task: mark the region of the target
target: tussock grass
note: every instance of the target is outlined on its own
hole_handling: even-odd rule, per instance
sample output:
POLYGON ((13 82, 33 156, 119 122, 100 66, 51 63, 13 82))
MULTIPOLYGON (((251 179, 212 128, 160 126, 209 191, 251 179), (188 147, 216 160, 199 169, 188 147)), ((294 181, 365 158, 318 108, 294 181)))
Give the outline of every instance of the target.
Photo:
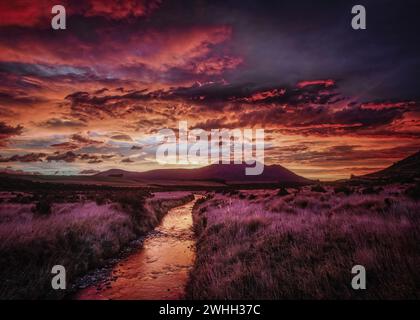
POLYGON ((43 205, 38 205, 38 201, 28 204, 14 203, 13 198, 7 202, 0 204, 0 299, 53 299, 62 298, 67 292, 59 290, 51 290, 51 269, 53 265, 60 264, 65 266, 68 283, 68 288, 78 277, 89 270, 102 265, 106 259, 117 255, 123 247, 133 240, 153 229, 169 209, 192 200, 192 195, 187 193, 157 194, 152 197, 147 193, 136 191, 116 192, 108 191, 105 195, 101 192, 100 204, 88 199, 93 197, 74 197, 75 202, 66 202, 65 198, 58 202, 47 202, 46 198, 41 196, 43 205))
POLYGON ((289 195, 277 194, 274 190, 268 198, 265 193, 254 192, 254 198, 235 197, 218 194, 211 194, 197 204, 193 211, 194 224, 197 237, 197 258, 187 286, 187 297, 193 299, 405 299, 420 299, 420 204, 402 195, 395 195, 395 186, 370 194, 364 194, 356 188, 349 192, 345 189, 335 190, 331 187, 323 187, 324 192, 307 188, 289 195), (366 267, 367 273, 367 290, 357 292, 351 288, 351 268, 358 263, 366 267))

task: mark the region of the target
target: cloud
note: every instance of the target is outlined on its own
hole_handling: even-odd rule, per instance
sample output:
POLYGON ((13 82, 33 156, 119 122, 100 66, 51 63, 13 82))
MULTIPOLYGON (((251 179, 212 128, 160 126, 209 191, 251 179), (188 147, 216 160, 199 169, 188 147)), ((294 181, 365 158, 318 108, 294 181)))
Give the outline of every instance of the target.
POLYGON ((78 160, 83 161, 87 161, 87 163, 91 164, 95 164, 103 162, 104 157, 103 159, 100 155, 95 154, 91 154, 83 153, 78 154, 72 151, 68 151, 64 153, 61 153, 57 152, 52 155, 47 156, 46 159, 48 162, 55 161, 74 162, 78 160))
POLYGON ((33 76, 44 78, 51 78, 69 76, 76 76, 81 77, 89 75, 92 71, 88 68, 84 67, 79 67, 68 65, 38 64, 40 63, 26 63, 11 61, 2 61, 0 64, 0 72, 12 73, 16 75, 33 76))
POLYGON ((43 153, 28 153, 30 154, 20 155, 14 155, 10 157, 6 158, 2 158, 4 157, 0 156, 0 162, 35 162, 42 161, 42 159, 47 155, 43 153))
POLYGON ((91 164, 95 164, 103 162, 103 161, 98 155, 94 154, 80 154, 79 157, 80 160, 87 161, 91 164))
POLYGON ((36 96, 32 96, 25 92, 21 90, 13 92, 8 92, 0 91, 0 104, 2 104, 8 106, 33 106, 33 105, 47 102, 48 100, 44 98, 36 96))
POLYGON ((297 83, 297 86, 298 88, 302 88, 310 86, 321 86, 327 88, 335 86, 335 81, 331 79, 327 79, 329 80, 311 80, 301 81, 297 83))
POLYGON ((88 145, 101 144, 102 142, 103 141, 94 140, 88 137, 86 137, 80 134, 74 134, 69 138, 73 141, 77 143, 79 143, 83 145, 88 145))
MULTIPOLYGON (((122 118, 129 116, 148 114, 149 119, 143 119, 137 124, 130 125, 135 129, 153 133, 152 127, 169 127, 192 113, 200 113, 204 120, 190 123, 191 126, 209 130, 215 128, 258 127, 277 129, 286 134, 293 134, 321 136, 355 134, 379 135, 389 134, 390 126, 404 120, 406 116, 418 109, 419 101, 384 101, 360 102, 342 95, 336 81, 332 80, 306 80, 298 82, 295 86, 277 85, 273 84, 261 86, 250 83, 229 84, 223 81, 202 84, 198 83, 183 87, 173 87, 167 90, 149 91, 145 89, 133 91, 122 90, 123 94, 116 94, 115 91, 102 90, 100 96, 85 92, 77 92, 69 95, 66 99, 71 101, 71 107, 79 117, 83 114, 92 117, 102 113, 102 118, 122 118), (148 102, 153 108, 139 106, 138 102, 148 102), (153 113, 167 118, 162 120, 152 117, 153 113), (170 108, 172 103, 176 103, 177 109, 170 108), (381 132, 388 125, 388 133, 381 132)), ((114 135, 113 139, 117 138, 129 141, 128 137, 114 135)), ((394 132, 397 136, 402 129, 395 129, 394 132)), ((405 129, 404 136, 411 134, 405 129)))
MULTIPOLYGON (((86 92, 75 92, 66 96, 65 99, 69 104, 72 114, 77 117, 79 121, 86 121, 93 118, 122 117, 131 113, 139 109, 138 105, 132 104, 138 101, 148 101, 153 97, 144 90, 125 93, 120 95, 116 94, 102 94, 108 92, 101 90, 101 94, 93 94, 86 92)), ((141 106, 140 110, 143 109, 141 106)))
POLYGON ((7 125, 5 122, 0 122, 0 147, 3 146, 7 145, 7 140, 11 137, 21 135, 23 131, 23 127, 20 125, 14 127, 14 126, 7 125))
POLYGON ((38 126, 48 128, 54 129, 65 128, 76 128, 85 127, 88 125, 84 122, 79 120, 71 119, 51 118, 44 121, 38 123, 38 126))
POLYGON ((84 175, 94 175, 101 172, 100 170, 88 169, 84 170, 83 170, 79 172, 79 174, 84 175))
POLYGON ((109 19, 113 19, 118 20, 131 17, 141 17, 148 16, 159 7, 162 1, 160 0, 132 0, 128 1, 110 0, 106 1, 98 0, 89 0, 90 8, 86 11, 85 15, 89 17, 90 16, 101 16, 105 17, 109 19))
MULTIPOLYGON (((75 14, 87 17, 105 17, 106 19, 119 20, 132 17, 144 17, 149 15, 154 11, 159 8, 161 0, 130 0, 126 1, 112 0, 105 1, 97 0, 88 0, 83 2, 79 2, 67 0, 63 0, 59 2, 66 8, 66 14, 70 16, 75 14)), ((31 0, 18 0, 20 1, 0 2, 0 26, 11 26, 32 27, 36 26, 46 28, 50 26, 49 24, 52 16, 51 11, 52 7, 58 2, 54 0, 38 0, 35 6, 31 0)))
POLYGON ((79 149, 83 147, 87 147, 91 146, 100 145, 104 143, 101 141, 92 139, 89 137, 84 136, 78 133, 74 134, 73 134, 69 137, 69 141, 62 142, 51 144, 51 147, 61 149, 68 150, 72 150, 79 149))
MULTIPOLYGON (((161 128, 176 128, 178 120, 187 120, 190 128, 264 128, 270 145, 266 155, 273 163, 281 160, 275 149, 291 136, 300 141, 288 144, 286 163, 295 165, 299 154, 305 154, 326 166, 322 161, 322 156, 334 159, 346 152, 363 156, 360 150, 406 145, 416 142, 420 136, 420 111, 418 97, 419 45, 415 28, 406 23, 390 24, 389 21, 416 21, 416 1, 386 6, 377 1, 370 4, 370 10, 377 12, 370 22, 374 27, 363 33, 354 32, 342 17, 349 12, 344 1, 315 5, 308 0, 293 2, 270 1, 264 4, 251 0, 234 6, 231 1, 124 1, 114 0, 60 1, 67 9, 68 31, 55 33, 50 26, 52 0, 28 1, 3 1, 0 5, 0 122, 0 144, 5 160, 15 154, 44 153, 58 161, 69 161, 65 166, 78 173, 80 164, 105 162, 97 167, 123 166, 119 161, 134 154, 138 143, 147 153, 157 146, 153 135, 161 128), (341 145, 335 149, 328 150, 338 139, 341 145), (315 143, 328 140, 329 144, 321 146, 315 143), (116 153, 113 159, 103 157, 116 153), (10 132, 2 132, 7 124, 10 132), (302 140, 313 144, 301 145, 302 140), (5 145, 13 138, 13 145, 5 145), (128 136, 136 138, 135 144, 128 136)), ((42 172, 54 172, 48 168, 64 164, 30 163, 31 168, 38 166, 42 172)), ((354 159, 354 166, 347 163, 342 168, 362 167, 369 168, 373 164, 354 159)), ((406 147, 398 156, 412 149, 406 147)))
POLYGON ((217 56, 213 57, 209 56, 211 57, 200 59, 193 61, 187 65, 182 68, 184 71, 188 71, 194 74, 204 74, 210 76, 218 75, 222 75, 225 71, 235 69, 243 62, 243 58, 239 57, 226 56, 220 57, 217 56))
POLYGON ((53 155, 47 156, 46 160, 50 162, 51 161, 60 161, 71 162, 75 162, 78 157, 78 155, 71 151, 69 151, 65 153, 60 153, 53 155))
POLYGON ((114 140, 125 141, 133 141, 133 140, 129 135, 125 134, 116 134, 118 135, 114 135, 110 137, 110 138, 114 140))
POLYGON ((29 0, 21 0, 19 1, 4 1, 0 2, 0 26, 8 26, 12 25, 28 27, 40 24, 43 22, 47 22, 51 15, 51 10, 54 1, 48 0, 38 0, 37 5, 33 5, 33 2, 29 0))
POLYGON ((336 86, 315 81, 313 85, 298 86, 292 86, 277 84, 271 84, 259 85, 255 83, 239 83, 231 84, 223 81, 200 84, 200 82, 188 87, 181 87, 173 88, 159 96, 169 99, 183 98, 183 99, 196 101, 221 102, 256 103, 273 103, 293 105, 314 103, 312 104, 327 104, 336 101, 338 94, 336 91, 336 86))
POLYGON ((0 122, 0 137, 9 136, 19 135, 22 134, 23 128, 21 125, 15 126, 17 127, 10 126, 3 122, 0 122))
POLYGON ((79 148, 80 146, 78 144, 70 142, 62 142, 64 143, 60 143, 52 144, 51 147, 59 149, 70 150, 74 150, 79 148))

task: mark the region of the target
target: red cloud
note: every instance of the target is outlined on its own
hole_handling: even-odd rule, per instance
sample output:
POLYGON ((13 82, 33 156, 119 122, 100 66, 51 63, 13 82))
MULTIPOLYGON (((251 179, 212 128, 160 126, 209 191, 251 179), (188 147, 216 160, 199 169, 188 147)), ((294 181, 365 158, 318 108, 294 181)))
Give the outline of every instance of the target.
POLYGON ((39 0, 34 3, 34 1, 28 0, 21 0, 19 1, 4 1, 0 2, 0 26, 14 25, 27 27, 37 25, 42 22, 46 22, 50 19, 51 15, 51 9, 54 5, 56 1, 50 0, 39 0))
POLYGON ((243 59, 239 57, 209 57, 211 58, 196 62, 192 66, 190 70, 197 74, 218 75, 222 74, 226 70, 230 69, 234 69, 243 62, 243 59))
POLYGON ((381 110, 388 109, 403 108, 407 108, 414 107, 418 106, 418 102, 414 101, 410 101, 392 102, 384 101, 386 102, 372 102, 361 104, 361 108, 364 109, 381 110))
MULTIPOLYGON (((231 28, 228 26, 199 26, 201 27, 181 28, 162 30, 150 30, 142 34, 134 34, 127 43, 123 46, 116 44, 112 46, 114 50, 120 50, 121 47, 126 48, 123 54, 128 62, 127 66, 134 65, 144 65, 153 70, 166 71, 171 68, 194 69, 191 64, 198 66, 201 60, 201 70, 220 69, 221 64, 227 65, 238 64, 233 60, 220 58, 219 63, 215 60, 211 60, 209 56, 212 51, 211 46, 222 43, 229 39, 231 35, 231 28), (206 61, 209 63, 206 68, 206 61)), ((111 57, 115 57, 115 52, 113 52, 111 57)), ((197 68, 196 71, 201 71, 197 68)))
POLYGON ((20 0, 16 1, 4 1, 0 2, 0 26, 20 26, 27 27, 40 26, 49 27, 52 16, 51 10, 53 6, 59 4, 65 6, 67 15, 79 14, 86 17, 97 16, 102 16, 110 19, 119 20, 131 17, 140 17, 149 15, 160 6, 161 0, 129 0, 125 1, 117 0, 88 0, 83 3, 76 3, 70 0, 62 0, 58 2, 55 0, 38 0, 35 2, 31 0, 20 0))
POLYGON ((302 81, 297 84, 298 89, 299 88, 302 88, 308 86, 314 86, 312 85, 320 86, 331 87, 335 85, 335 81, 330 79, 326 79, 328 80, 318 80, 302 81))
POLYGON ((240 101, 253 102, 260 102, 268 99, 273 98, 284 96, 284 95, 286 91, 285 89, 274 89, 265 91, 259 92, 257 92, 248 97, 241 99, 238 100, 240 101))
POLYGON ((102 1, 104 0, 90 0, 90 9, 86 12, 86 16, 105 16, 116 20, 123 19, 127 17, 136 17, 147 16, 153 11, 159 7, 161 2, 160 0, 134 0, 130 1, 112 0, 102 1))
POLYGON ((233 69, 241 63, 242 59, 228 54, 221 55, 215 47, 231 38, 231 27, 221 25, 219 26, 208 26, 176 27, 162 30, 152 27, 129 34, 124 38, 118 33, 110 31, 106 32, 99 27, 95 30, 102 35, 98 40, 101 50, 97 50, 98 46, 93 46, 71 33, 64 33, 59 42, 53 37, 46 37, 41 34, 28 33, 18 38, 11 39, 7 42, 0 43, 0 60, 7 61, 17 61, 24 63, 70 66, 81 68, 94 68, 98 74, 112 72, 121 77, 135 78, 139 81, 154 82, 160 78, 167 79, 174 73, 194 75, 220 75, 226 70, 233 69))

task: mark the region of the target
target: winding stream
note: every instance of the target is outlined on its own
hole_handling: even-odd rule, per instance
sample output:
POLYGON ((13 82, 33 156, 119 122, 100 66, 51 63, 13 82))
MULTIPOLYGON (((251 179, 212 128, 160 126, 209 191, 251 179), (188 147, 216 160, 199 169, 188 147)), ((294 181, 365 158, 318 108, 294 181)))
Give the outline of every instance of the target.
POLYGON ((130 300, 143 299, 182 299, 184 295, 184 289, 188 273, 194 262, 194 242, 192 228, 192 208, 197 198, 193 201, 181 206, 172 209, 166 214, 161 223, 145 240, 142 249, 119 262, 113 269, 107 285, 100 287, 93 285, 79 291, 75 298, 84 300, 89 299, 126 299, 130 300))

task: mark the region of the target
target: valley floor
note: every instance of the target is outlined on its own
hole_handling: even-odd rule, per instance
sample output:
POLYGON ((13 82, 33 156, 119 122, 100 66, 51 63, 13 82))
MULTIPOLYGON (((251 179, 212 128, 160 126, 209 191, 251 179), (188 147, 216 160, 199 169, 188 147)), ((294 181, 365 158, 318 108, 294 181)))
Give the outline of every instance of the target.
POLYGON ((298 189, 281 189, 277 192, 268 190, 215 193, 209 193, 206 198, 197 203, 193 211, 194 226, 197 238, 196 261, 187 288, 187 298, 192 299, 405 299, 420 299, 420 203, 406 196, 406 187, 398 185, 391 186, 362 188, 356 187, 334 187, 315 186, 298 189), (354 276, 351 272, 354 265, 363 265, 367 272, 367 290, 353 290, 350 282, 354 276))
POLYGON ((186 192, 166 192, 152 194, 139 190, 108 190, 73 193, 61 191, 61 193, 45 192, 24 193, 20 192, 2 192, 0 207, 0 299, 60 299, 69 293, 65 290, 53 290, 51 286, 51 270, 54 265, 65 266, 68 289, 86 272, 101 266, 110 258, 116 257, 130 242, 143 236, 156 227, 168 210, 192 200, 194 196, 186 192))
MULTIPOLYGON (((419 186, 404 184, 359 186, 340 184, 330 184, 276 189, 207 191, 195 204, 192 210, 193 228, 195 239, 195 260, 185 290, 188 299, 420 299, 420 217, 419 186), (356 264, 366 268, 366 290, 355 290, 350 286, 354 275, 350 272, 356 264)), ((90 270, 103 266, 107 259, 114 258, 135 239, 139 239, 155 228, 170 209, 191 201, 195 197, 189 192, 167 192, 153 193, 141 189, 89 188, 83 191, 61 189, 18 192, 0 192, 0 299, 61 299, 68 293, 51 289, 51 268, 58 263, 66 267, 68 281, 71 286, 90 270)))

